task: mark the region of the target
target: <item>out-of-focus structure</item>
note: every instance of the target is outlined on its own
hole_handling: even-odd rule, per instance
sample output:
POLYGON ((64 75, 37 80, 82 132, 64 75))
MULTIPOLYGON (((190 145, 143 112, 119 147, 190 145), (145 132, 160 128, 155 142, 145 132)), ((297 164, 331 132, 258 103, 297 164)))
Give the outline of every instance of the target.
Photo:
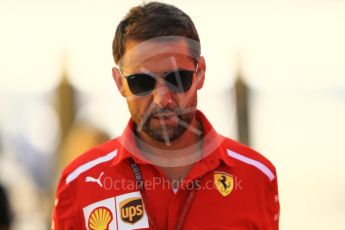
POLYGON ((241 143, 248 145, 250 145, 250 127, 249 112, 250 114, 249 107, 249 89, 245 82, 243 78, 242 73, 240 68, 238 68, 234 86, 235 86, 236 108, 237 127, 238 139, 241 143))
POLYGON ((61 80, 55 92, 56 94, 56 107, 60 123, 61 131, 61 141, 57 153, 58 162, 56 174, 54 175, 60 175, 61 170, 71 161, 90 148, 104 142, 110 138, 108 134, 84 120, 78 120, 77 118, 78 110, 83 106, 77 98, 82 96, 80 91, 79 93, 70 82, 66 68, 63 64, 63 68, 61 80))

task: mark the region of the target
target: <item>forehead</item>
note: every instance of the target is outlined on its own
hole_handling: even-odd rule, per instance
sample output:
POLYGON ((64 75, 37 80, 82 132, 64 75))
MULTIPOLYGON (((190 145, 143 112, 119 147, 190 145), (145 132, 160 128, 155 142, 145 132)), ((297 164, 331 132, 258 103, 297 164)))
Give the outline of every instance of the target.
POLYGON ((125 42, 125 53, 121 61, 123 70, 133 71, 137 71, 143 68, 153 71, 157 72, 169 70, 169 69, 179 67, 187 67, 192 64, 194 59, 191 55, 189 46, 185 39, 179 38, 181 39, 167 40, 152 40, 141 41, 130 39, 125 42))

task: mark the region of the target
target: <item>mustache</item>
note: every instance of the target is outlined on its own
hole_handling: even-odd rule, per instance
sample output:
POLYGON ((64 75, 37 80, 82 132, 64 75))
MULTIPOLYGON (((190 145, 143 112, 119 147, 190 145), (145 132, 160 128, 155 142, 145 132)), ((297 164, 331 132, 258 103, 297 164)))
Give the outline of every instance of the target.
POLYGON ((155 116, 161 114, 169 113, 173 113, 179 115, 179 114, 183 114, 183 110, 180 108, 171 109, 167 108, 156 108, 158 109, 153 109, 153 110, 150 115, 151 116, 155 116))
POLYGON ((173 113, 177 115, 177 116, 181 116, 187 113, 189 113, 195 111, 196 111, 196 107, 183 108, 177 107, 173 109, 165 108, 154 108, 149 116, 149 118, 154 117, 152 116, 157 116, 161 114, 169 113, 173 113))

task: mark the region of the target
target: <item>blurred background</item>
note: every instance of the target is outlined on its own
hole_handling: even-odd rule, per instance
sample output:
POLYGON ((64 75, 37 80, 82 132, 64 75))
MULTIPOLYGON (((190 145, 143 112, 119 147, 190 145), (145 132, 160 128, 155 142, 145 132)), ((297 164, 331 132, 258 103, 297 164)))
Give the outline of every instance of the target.
MULTIPOLYGON (((233 1, 190 1, 166 0, 188 13, 195 23, 201 38, 202 53, 207 62, 206 81, 204 87, 199 93, 199 109, 204 112, 219 133, 249 144, 271 160, 277 168, 281 207, 280 225, 282 230, 299 229, 345 229, 345 28, 345 1, 340 0, 288 1, 249 0, 233 1)), ((72 159, 90 147, 121 134, 129 118, 125 101, 118 92, 111 76, 113 64, 111 45, 116 26, 130 8, 143 1, 97 0, 44 0, 0 0, 0 185, 1 210, 7 209, 8 204, 3 197, 6 193, 12 211, 10 217, 0 212, 4 227, 11 217, 13 230, 48 229, 57 181, 62 168, 72 159)))

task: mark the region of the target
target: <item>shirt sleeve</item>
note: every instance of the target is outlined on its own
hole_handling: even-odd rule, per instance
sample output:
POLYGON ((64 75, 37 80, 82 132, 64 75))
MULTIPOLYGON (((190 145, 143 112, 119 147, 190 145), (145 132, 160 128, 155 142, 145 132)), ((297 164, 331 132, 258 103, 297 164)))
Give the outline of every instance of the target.
POLYGON ((76 216, 74 212, 73 201, 69 190, 70 190, 69 186, 66 184, 65 179, 63 176, 60 180, 57 190, 52 217, 51 230, 73 230, 77 229, 76 226, 76 219, 75 221, 76 216))
POLYGON ((267 203, 266 210, 264 218, 265 218, 265 222, 266 224, 265 229, 270 230, 278 230, 279 228, 279 222, 280 208, 278 192, 278 186, 276 173, 274 173, 275 175, 275 179, 271 181, 268 187, 265 197, 267 203))

